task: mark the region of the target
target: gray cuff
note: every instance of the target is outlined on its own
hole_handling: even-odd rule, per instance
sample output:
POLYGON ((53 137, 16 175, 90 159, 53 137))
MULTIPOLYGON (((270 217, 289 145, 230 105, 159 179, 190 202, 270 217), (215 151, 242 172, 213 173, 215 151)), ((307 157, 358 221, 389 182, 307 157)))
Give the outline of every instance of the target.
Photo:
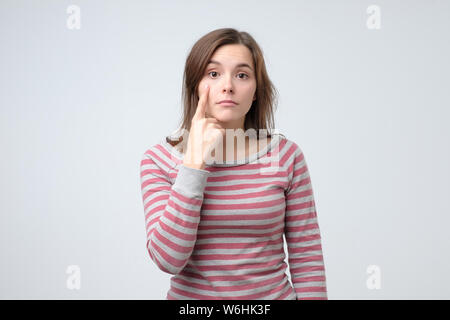
POLYGON ((206 170, 200 169, 191 168, 181 164, 179 167, 176 179, 172 187, 182 194, 193 197, 203 198, 203 194, 210 172, 206 170))

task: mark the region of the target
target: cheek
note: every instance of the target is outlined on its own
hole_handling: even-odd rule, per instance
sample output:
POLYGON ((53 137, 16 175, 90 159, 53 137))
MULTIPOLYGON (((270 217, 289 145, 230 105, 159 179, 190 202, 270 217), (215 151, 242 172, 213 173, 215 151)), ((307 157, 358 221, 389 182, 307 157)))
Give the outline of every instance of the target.
POLYGON ((252 101, 256 94, 256 90, 255 88, 251 88, 250 91, 249 89, 246 96, 248 100, 252 101))
POLYGON ((245 92, 248 97, 252 98, 256 91, 256 84, 254 83, 247 83, 249 84, 244 84, 246 85, 242 88, 245 92))

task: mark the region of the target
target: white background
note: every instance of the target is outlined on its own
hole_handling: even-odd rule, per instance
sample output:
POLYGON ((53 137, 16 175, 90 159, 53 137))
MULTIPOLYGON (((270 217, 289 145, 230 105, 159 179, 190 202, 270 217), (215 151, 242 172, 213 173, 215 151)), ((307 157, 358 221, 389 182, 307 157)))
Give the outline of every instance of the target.
POLYGON ((165 299, 170 276, 157 268, 147 253, 144 214, 140 188, 139 167, 142 154, 151 146, 176 129, 181 113, 181 86, 185 59, 192 45, 203 35, 217 28, 230 27, 249 32, 263 48, 269 75, 280 93, 275 127, 302 148, 309 167, 315 196, 325 262, 329 299, 450 299, 449 219, 450 161, 450 80, 450 1, 235 1, 1 1, 0 5, 0 146, 1 150, 0 299, 165 299), (66 269, 75 264, 81 269, 81 290, 68 290, 66 269), (72 30, 67 27, 69 5, 78 5, 81 11, 81 30, 72 30), (381 11, 381 29, 369 29, 367 7, 377 4, 381 11), (371 277, 366 268, 376 264, 380 269, 381 289, 369 289, 365 281, 371 277))

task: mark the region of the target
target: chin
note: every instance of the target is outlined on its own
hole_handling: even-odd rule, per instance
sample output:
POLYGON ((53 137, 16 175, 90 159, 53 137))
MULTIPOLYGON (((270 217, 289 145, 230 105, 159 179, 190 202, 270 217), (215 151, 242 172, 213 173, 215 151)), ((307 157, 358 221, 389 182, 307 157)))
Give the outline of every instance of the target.
POLYGON ((226 123, 227 122, 235 121, 236 120, 240 118, 238 117, 232 117, 224 115, 216 115, 218 116, 214 116, 218 121, 226 123))

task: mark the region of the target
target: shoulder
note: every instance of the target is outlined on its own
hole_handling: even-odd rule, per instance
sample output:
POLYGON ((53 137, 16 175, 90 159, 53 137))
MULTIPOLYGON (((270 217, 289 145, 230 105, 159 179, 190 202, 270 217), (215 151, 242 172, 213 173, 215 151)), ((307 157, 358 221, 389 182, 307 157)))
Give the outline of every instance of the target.
POLYGON ((166 156, 164 150, 165 149, 161 142, 158 142, 151 145, 144 149, 144 151, 141 155, 141 164, 144 162, 148 164, 155 164, 157 165, 163 161, 166 156))
POLYGON ((156 160, 160 157, 159 155, 162 151, 163 147, 161 143, 157 142, 159 143, 156 143, 147 147, 144 152, 143 151, 142 157, 148 159, 156 160))
POLYGON ((153 166, 168 174, 179 164, 180 160, 178 156, 174 154, 173 149, 166 141, 164 136, 164 138, 146 148, 142 155, 141 164, 145 163, 153 166))
POLYGON ((164 160, 164 158, 169 157, 170 157, 169 143, 168 136, 164 136, 159 138, 159 139, 155 141, 146 148, 144 149, 143 156, 147 158, 156 159, 156 160, 160 159, 164 160))
POLYGON ((295 141, 289 138, 285 135, 283 134, 279 134, 280 139, 279 143, 280 153, 285 156, 286 156, 288 161, 292 162, 295 159, 299 157, 303 154, 303 152, 299 144, 295 141))

